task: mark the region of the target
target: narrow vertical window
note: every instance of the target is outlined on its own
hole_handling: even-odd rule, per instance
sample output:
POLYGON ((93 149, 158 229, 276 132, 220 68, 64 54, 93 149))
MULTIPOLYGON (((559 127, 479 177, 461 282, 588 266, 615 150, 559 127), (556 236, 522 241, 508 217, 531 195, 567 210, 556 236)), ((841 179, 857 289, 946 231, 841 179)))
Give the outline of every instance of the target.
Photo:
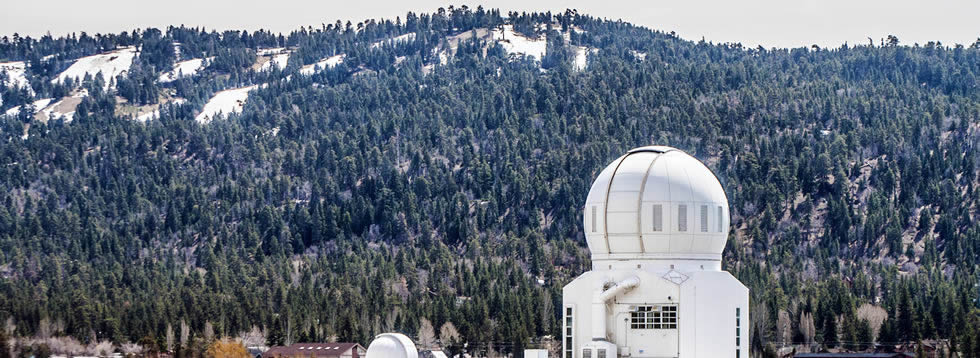
POLYGON ((708 206, 706 205, 701 205, 701 215, 700 219, 701 223, 700 229, 701 227, 701 232, 707 232, 708 230, 708 206))
POLYGON ((597 207, 592 205, 591 210, 591 230, 592 232, 596 232, 596 215, 597 207))
POLYGON ((568 304, 565 308, 565 323, 563 349, 563 358, 574 358, 574 306, 568 304))
POLYGON ((678 206, 678 231, 683 232, 687 232, 687 205, 682 204, 678 206))
POLYGON ((721 206, 717 206, 717 231, 719 232, 723 232, 723 210, 721 206))
POLYGON ((654 204, 652 210, 653 215, 652 222, 652 228, 654 232, 659 232, 663 231, 663 208, 661 204, 654 204))
POLYGON ((735 353, 736 358, 740 358, 740 344, 741 338, 740 331, 741 333, 740 320, 740 307, 736 307, 736 315, 735 346, 735 353))

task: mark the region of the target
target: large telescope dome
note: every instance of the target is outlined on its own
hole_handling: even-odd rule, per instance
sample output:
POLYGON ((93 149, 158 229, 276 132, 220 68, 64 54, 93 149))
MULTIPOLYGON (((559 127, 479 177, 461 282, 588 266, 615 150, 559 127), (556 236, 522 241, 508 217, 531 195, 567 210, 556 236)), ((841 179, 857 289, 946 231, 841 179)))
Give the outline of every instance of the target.
POLYGON ((608 165, 595 180, 588 195, 583 216, 586 238, 593 260, 704 260, 719 261, 728 236, 730 220, 727 196, 717 178, 701 161, 678 149, 662 146, 649 146, 631 150, 608 165))
POLYGON ((384 333, 378 335, 370 344, 366 353, 366 358, 418 358, 419 355, 416 347, 412 340, 403 334, 397 333, 384 333))

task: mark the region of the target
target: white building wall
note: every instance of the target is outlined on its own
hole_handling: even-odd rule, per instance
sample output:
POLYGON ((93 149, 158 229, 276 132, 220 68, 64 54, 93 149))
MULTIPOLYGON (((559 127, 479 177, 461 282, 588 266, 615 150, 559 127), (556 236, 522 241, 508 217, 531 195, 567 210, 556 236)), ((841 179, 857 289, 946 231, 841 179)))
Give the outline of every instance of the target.
MULTIPOLYGON (((593 340, 592 325, 593 295, 603 282, 617 282, 634 275, 640 279, 640 284, 635 288, 619 296, 606 306, 607 317, 605 331, 609 340, 617 345, 620 357, 643 358, 683 357, 712 358, 748 358, 748 289, 726 271, 698 271, 683 274, 688 278, 679 285, 665 278, 666 273, 648 271, 641 269, 616 269, 612 270, 597 270, 586 272, 563 288, 563 301, 565 309, 573 308, 572 327, 563 326, 563 344, 571 337, 575 348, 570 357, 564 348, 562 358, 581 358, 581 346, 593 340), (678 305, 677 329, 645 329, 635 330, 630 327, 630 312, 643 305, 678 305), (740 353, 736 353, 736 307, 742 316, 741 326, 740 353)), ((568 317, 563 317, 563 323, 567 323, 568 317)), ((619 267, 626 266, 627 262, 622 262, 619 267)))
POLYGON ((749 302, 748 289, 729 273, 725 271, 702 271, 690 273, 690 278, 681 286, 681 300, 686 303, 680 307, 681 325, 681 348, 680 357, 729 357, 748 358, 748 312, 749 302), (736 354, 736 310, 742 317, 740 330, 741 336, 738 348, 741 352, 736 354))

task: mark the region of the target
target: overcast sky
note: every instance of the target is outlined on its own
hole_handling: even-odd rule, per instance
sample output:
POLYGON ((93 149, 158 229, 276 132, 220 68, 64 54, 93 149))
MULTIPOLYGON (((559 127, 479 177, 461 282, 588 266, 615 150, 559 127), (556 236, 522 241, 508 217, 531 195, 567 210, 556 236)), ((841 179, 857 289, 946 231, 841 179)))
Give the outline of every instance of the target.
POLYGON ((940 41, 946 44, 973 44, 980 35, 980 0, 968 0, 649 0, 620 1, 616 0, 504 0, 477 2, 418 0, 394 1, 272 0, 4 0, 0 13, 0 35, 18 34, 36 36, 50 32, 53 36, 82 31, 93 33, 118 32, 131 29, 172 25, 205 26, 209 29, 270 29, 277 32, 288 32, 301 26, 350 20, 355 23, 364 19, 403 16, 407 11, 432 12, 442 6, 466 4, 471 7, 499 8, 503 11, 561 11, 569 7, 602 18, 619 19, 658 30, 674 31, 684 38, 694 40, 704 39, 714 42, 739 42, 746 46, 793 47, 816 45, 823 47, 837 47, 844 43, 867 43, 869 37, 878 41, 890 34, 897 35, 903 44, 940 41))

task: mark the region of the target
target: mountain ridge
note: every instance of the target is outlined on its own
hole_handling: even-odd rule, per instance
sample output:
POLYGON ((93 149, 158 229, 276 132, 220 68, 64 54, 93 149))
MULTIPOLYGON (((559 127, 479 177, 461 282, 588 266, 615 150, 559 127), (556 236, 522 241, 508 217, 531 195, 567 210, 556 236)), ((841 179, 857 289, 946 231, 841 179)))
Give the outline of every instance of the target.
POLYGON ((4 84, 2 112, 45 98, 66 98, 85 90, 69 121, 53 115, 42 121, 27 110, 0 117, 0 184, 4 189, 0 221, 0 320, 9 318, 10 336, 40 336, 42 319, 59 328, 48 334, 73 336, 86 342, 139 342, 150 350, 203 354, 206 333, 231 336, 259 327, 271 343, 337 339, 364 343, 379 331, 417 332, 422 318, 459 327, 460 342, 443 344, 458 352, 469 341, 474 353, 509 352, 558 333, 561 286, 589 266, 581 229, 581 204, 594 175, 615 156, 632 147, 655 143, 676 146, 707 162, 729 192, 734 231, 725 250, 724 266, 752 289, 752 350, 759 356, 779 347, 865 349, 872 345, 939 339, 963 354, 977 350, 977 271, 980 229, 976 223, 980 52, 977 47, 901 46, 768 50, 681 40, 674 35, 574 13, 500 14, 498 10, 457 9, 429 14, 409 14, 404 20, 332 25, 288 34, 199 31, 181 27, 105 36, 0 41, 0 58, 24 60, 30 89, 4 84), (79 58, 115 51, 120 46, 138 46, 139 52, 124 76, 55 80, 79 58), (216 92, 251 86, 245 97, 213 112, 219 119, 195 120, 216 92), (202 67, 166 82, 159 79, 178 62, 201 58, 202 67), (539 56, 513 55, 517 40, 546 44, 539 56), (186 324, 190 338, 167 345, 167 334, 186 324), (304 74, 303 67, 343 55, 342 60, 304 74), (589 49, 585 65, 578 67, 579 48, 589 49), (470 31, 468 40, 448 41, 470 31))

